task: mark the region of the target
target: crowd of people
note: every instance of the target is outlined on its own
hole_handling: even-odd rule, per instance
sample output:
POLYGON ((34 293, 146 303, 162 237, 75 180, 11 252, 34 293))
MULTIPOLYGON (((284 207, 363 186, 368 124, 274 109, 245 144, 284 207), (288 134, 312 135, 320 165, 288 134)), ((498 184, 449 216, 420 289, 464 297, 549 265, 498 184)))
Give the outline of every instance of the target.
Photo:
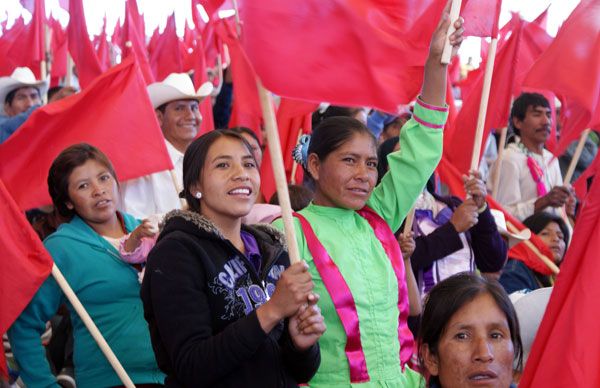
MULTIPOLYGON (((263 198, 260 192, 263 140, 250 128, 220 128, 197 137, 201 121, 199 103, 212 95, 213 84, 207 82, 196 90, 188 74, 173 74, 147 88, 174 169, 120 182, 108 157, 92 144, 80 143, 62 150, 50 167, 47 180, 52 206, 26 212, 31 224, 134 384, 139 387, 293 387, 303 384, 315 387, 459 387, 480 386, 506 388, 516 386, 543 310, 533 319, 523 313, 527 294, 543 288, 551 293, 554 279, 510 254, 508 249, 529 236, 507 232, 503 214, 491 209, 486 199, 492 180, 473 170, 463 177, 466 199, 444 193, 434 173, 442 155, 443 130, 449 112, 445 103, 447 66, 440 61, 450 19, 443 17, 431 41, 421 92, 411 109, 395 115, 365 109, 330 106, 325 112, 316 112, 312 134, 302 139, 293 154, 305 177, 303 184, 289 185, 297 241, 285 241, 278 198, 263 198), (298 244, 301 261, 291 262, 288 244, 298 244), (527 332, 520 333, 520 317, 526 320, 527 332), (405 221, 414 210, 414 222, 405 221)), ((563 182, 558 161, 545 148, 551 125, 551 107, 542 94, 524 93, 515 99, 509 120, 513 135, 502 159, 490 170, 499 175, 496 200, 546 243, 557 266, 562 262, 576 220, 577 200, 567 181, 563 182)), ((53 277, 48 277, 4 338, 13 382, 29 387, 118 387, 125 386, 53 277)), ((12 75, 0 78, 0 144, 10 137, 42 103, 45 93, 49 103, 77 92, 71 87, 48 88, 28 68, 18 68, 12 75)), ((463 21, 459 18, 449 42, 455 49, 462 43, 463 21)), ((223 121, 223 105, 215 107, 215 123, 223 121)), ((223 86, 220 100, 232 90, 223 86)))

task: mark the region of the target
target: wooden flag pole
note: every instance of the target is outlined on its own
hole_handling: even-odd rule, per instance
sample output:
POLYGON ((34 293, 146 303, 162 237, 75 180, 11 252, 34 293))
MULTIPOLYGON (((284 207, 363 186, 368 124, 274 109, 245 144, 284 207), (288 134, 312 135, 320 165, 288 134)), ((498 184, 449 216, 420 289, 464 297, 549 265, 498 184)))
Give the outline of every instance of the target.
POLYGON ((285 172, 280 140, 274 111, 270 96, 258 78, 257 85, 259 96, 266 132, 269 149, 279 202, 281 208, 285 234, 288 246, 290 260, 291 264, 300 261, 300 257, 293 220, 291 204, 285 172))
MULTIPOLYGON (((173 185, 178 196, 182 190, 182 189, 178 183, 177 177, 174 169, 170 170, 169 171, 170 175, 173 185)), ((184 198, 180 198, 180 202, 183 210, 184 208, 184 211, 187 207, 187 203, 185 199, 184 198)))
POLYGON ((125 387, 130 388, 135 388, 134 384, 106 341, 72 289, 57 266, 53 263, 52 270, 52 274, 61 289, 77 313, 88 330, 115 371, 125 387))
POLYGON ((498 146, 498 155, 494 167, 492 171, 492 179, 493 177, 492 186, 492 196, 495 200, 497 197, 498 187, 499 183, 501 163, 502 163, 504 151, 507 136, 508 128, 504 126, 501 130, 501 133, 498 146))
POLYGON ((73 61, 72 57, 70 53, 68 53, 67 56, 67 71, 65 81, 65 86, 69 87, 73 84, 72 80, 73 76, 73 61))
POLYGON ((586 142, 591 130, 589 127, 588 129, 584 130, 581 135, 577 146, 574 154, 571 160, 568 168, 563 180, 563 185, 569 185, 572 179, 577 164, 580 158, 584 148, 586 142))
POLYGON ((470 170, 476 170, 479 168, 481 147, 482 143, 489 97, 494 66, 497 45, 498 41, 497 37, 492 38, 488 53, 485 70, 481 97, 476 132, 473 147, 471 164, 470 166, 470 170))
POLYGON ((404 236, 408 236, 410 234, 414 220, 415 212, 416 208, 413 206, 407 215, 405 221, 404 227, 402 232, 404 236))
POLYGON ((446 65, 450 63, 452 54, 452 47, 450 44, 449 39, 450 35, 454 33, 457 30, 454 26, 454 22, 458 19, 460 15, 460 11, 462 4, 462 0, 452 0, 452 3, 450 11, 450 18, 451 24, 448 30, 443 51, 442 52, 441 63, 446 65))
POLYGON ((45 52, 44 61, 42 61, 46 63, 46 77, 42 78, 44 79, 50 75, 52 67, 51 48, 52 35, 52 31, 47 24, 44 24, 44 50, 45 52))
MULTIPOLYGON (((524 240, 523 243, 543 262, 556 276, 560 271, 556 264, 552 260, 540 252, 538 248, 529 240, 524 240)), ((519 231, 517 227, 513 225, 510 221, 506 220, 506 224, 509 232, 517 234, 519 231)))

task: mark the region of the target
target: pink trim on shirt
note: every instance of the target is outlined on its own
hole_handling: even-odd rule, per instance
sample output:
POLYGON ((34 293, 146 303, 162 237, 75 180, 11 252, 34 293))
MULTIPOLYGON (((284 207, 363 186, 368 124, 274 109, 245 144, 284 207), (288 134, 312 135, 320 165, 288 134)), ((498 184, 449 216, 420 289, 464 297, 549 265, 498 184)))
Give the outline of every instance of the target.
POLYGON ((416 103, 420 105, 425 108, 436 111, 445 112, 447 112, 449 108, 447 107, 449 106, 441 107, 429 104, 425 102, 424 102, 420 97, 416 99, 416 103))
POLYGON ((423 120, 424 119, 420 119, 415 113, 413 116, 414 120, 418 122, 420 124, 430 128, 437 129, 443 129, 444 125, 445 124, 433 124, 423 120))

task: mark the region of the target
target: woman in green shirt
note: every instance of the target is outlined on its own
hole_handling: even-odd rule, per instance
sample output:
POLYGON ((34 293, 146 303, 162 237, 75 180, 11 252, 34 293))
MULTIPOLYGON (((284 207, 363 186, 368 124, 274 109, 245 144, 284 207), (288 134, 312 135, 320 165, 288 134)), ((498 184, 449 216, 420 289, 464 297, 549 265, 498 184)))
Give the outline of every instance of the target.
MULTIPOLYGON (((422 92, 415 106, 413 118, 403 127, 400 139, 400 150, 388 156, 390 169, 377 187, 377 166, 376 139, 363 124, 353 118, 335 117, 324 120, 313 132, 311 141, 304 145, 302 164, 316 185, 313 203, 298 213, 295 225, 301 258, 308 262, 317 293, 321 296, 320 304, 328 329, 319 341, 321 348, 321 365, 309 386, 346 387, 357 385, 364 387, 394 387, 417 386, 422 382, 420 375, 406 367, 414 353, 414 341, 406 324, 408 301, 403 263, 398 245, 391 231, 397 230, 438 163, 442 153, 442 131, 447 115, 445 104, 447 66, 441 64, 441 54, 449 22, 447 15, 442 19, 432 39, 429 56, 426 63, 422 92)), ((449 39, 456 48, 462 40, 462 20, 456 22, 457 32, 449 39)))

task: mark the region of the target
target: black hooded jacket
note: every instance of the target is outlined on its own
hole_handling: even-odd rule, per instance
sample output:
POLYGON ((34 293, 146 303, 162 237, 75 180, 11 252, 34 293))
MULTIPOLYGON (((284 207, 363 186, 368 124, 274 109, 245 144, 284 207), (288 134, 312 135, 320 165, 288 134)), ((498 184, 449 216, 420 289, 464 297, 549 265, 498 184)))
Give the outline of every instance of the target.
POLYGON ((290 264, 282 234, 268 225, 242 226, 243 230, 251 233, 257 240, 262 257, 261 271, 257 274, 254 266, 220 232, 209 220, 194 212, 176 210, 166 215, 164 227, 155 246, 150 253, 141 290, 145 317, 149 325, 153 348, 159 367, 167 374, 166 387, 294 387, 309 380, 316 372, 320 363, 318 344, 303 352, 295 349, 287 328, 287 321, 283 321, 267 334, 261 328, 255 310, 261 304, 273 293, 279 276, 290 264))

